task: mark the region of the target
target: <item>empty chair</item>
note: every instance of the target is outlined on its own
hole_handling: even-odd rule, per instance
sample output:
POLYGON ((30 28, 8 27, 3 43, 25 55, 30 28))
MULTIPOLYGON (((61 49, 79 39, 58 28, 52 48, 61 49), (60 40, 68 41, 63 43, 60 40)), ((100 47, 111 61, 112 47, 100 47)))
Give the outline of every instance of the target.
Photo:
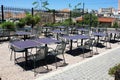
POLYGON ((56 70, 58 66, 57 65, 57 55, 62 55, 63 57, 63 64, 67 64, 66 63, 64 55, 64 51, 66 47, 66 43, 62 41, 61 43, 56 46, 56 49, 49 48, 49 49, 53 49, 48 52, 49 54, 47 55, 54 55, 55 57, 56 68, 56 70))
MULTIPOLYGON (((13 53, 14 55, 14 59, 16 62, 16 52, 21 53, 19 52, 24 52, 26 50, 24 49, 20 49, 16 47, 11 45, 13 43, 17 41, 18 41, 22 40, 16 37, 12 37, 14 38, 11 38, 9 42, 10 42, 8 46, 9 47, 11 51, 10 56, 10 60, 12 60, 13 53)), ((24 55, 24 54, 23 53, 23 55, 24 55)))
POLYGON ((88 50, 92 49, 90 52, 90 54, 92 54, 91 56, 93 56, 93 41, 95 39, 90 39, 86 41, 85 40, 84 44, 79 46, 78 44, 78 48, 81 48, 82 49, 83 57, 84 59, 84 55, 85 49, 90 49, 88 50), (91 52, 92 50, 92 53, 91 52))
POLYGON ((88 35, 89 37, 90 34, 89 30, 85 30, 87 31, 83 31, 83 35, 88 35))
POLYGON ((118 43, 120 43, 119 39, 120 41, 120 33, 116 35, 116 39, 118 40, 118 43))
POLYGON ((33 29, 32 32, 31 36, 30 34, 30 39, 38 39, 39 37, 39 31, 35 29, 33 29))
POLYGON ((36 52, 33 56, 32 54, 32 58, 34 62, 34 75, 36 76, 35 72, 36 74, 36 61, 42 60, 45 59, 45 63, 48 71, 48 68, 47 63, 45 58, 47 55, 48 48, 44 47, 45 46, 42 46, 40 47, 37 49, 36 48, 36 52), (47 49, 45 52, 45 48, 47 49))
POLYGON ((98 28, 93 28, 91 29, 93 34, 93 32, 98 32, 97 29, 98 28))
POLYGON ((111 47, 111 43, 110 42, 111 38, 109 34, 107 34, 102 41, 103 41, 103 45, 105 43, 106 44, 106 48, 112 48, 111 47), (107 44, 109 44, 109 47, 108 46, 107 44))
MULTIPOLYGON (((3 39, 3 31, 4 30, 0 29, 0 41, 2 41, 3 39)), ((0 43, 1 43, 2 42, 0 42, 0 43)))
POLYGON ((11 49, 10 60, 12 59, 12 55, 14 52, 14 60, 16 64, 17 60, 16 54, 21 53, 23 58, 24 56, 25 49, 20 49, 16 47, 11 45, 10 48, 11 49))

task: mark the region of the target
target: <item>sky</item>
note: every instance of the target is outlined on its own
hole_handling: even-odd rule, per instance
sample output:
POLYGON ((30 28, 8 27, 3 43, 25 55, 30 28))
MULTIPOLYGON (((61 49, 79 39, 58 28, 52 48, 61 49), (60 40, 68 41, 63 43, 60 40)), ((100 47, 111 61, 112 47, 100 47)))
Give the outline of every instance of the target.
MULTIPOLYGON (((53 9, 60 10, 65 8, 69 8, 69 4, 71 4, 72 7, 69 9, 73 9, 75 5, 78 5, 76 4, 81 3, 81 5, 77 7, 82 8, 83 6, 83 2, 85 5, 85 9, 92 10, 92 9, 97 10, 100 8, 105 8, 112 7, 116 9, 118 9, 118 0, 47 0, 48 1, 49 5, 47 7, 51 8, 49 9, 53 9)), ((24 8, 28 8, 30 9, 35 6, 32 5, 33 2, 38 1, 40 2, 40 0, 0 0, 0 5, 9 6, 9 7, 24 8)), ((42 1, 46 1, 46 0, 42 0, 42 1)))

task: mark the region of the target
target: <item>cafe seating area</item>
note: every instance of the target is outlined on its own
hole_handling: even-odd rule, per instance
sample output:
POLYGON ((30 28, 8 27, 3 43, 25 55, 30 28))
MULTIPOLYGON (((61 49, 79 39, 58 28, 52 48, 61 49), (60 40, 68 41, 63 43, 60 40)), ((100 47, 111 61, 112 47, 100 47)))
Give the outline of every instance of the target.
POLYGON ((99 27, 93 28, 83 28, 85 27, 80 28, 75 26, 73 30, 71 27, 59 26, 61 27, 56 28, 46 27, 40 28, 44 30, 39 31, 32 29, 30 31, 18 30, 11 35, 10 34, 10 38, 7 42, 7 43, 2 41, 1 46, 2 48, 2 45, 7 44, 6 48, 8 49, 7 52, 7 56, 9 56, 9 60, 11 63, 12 61, 14 66, 18 66, 23 70, 21 71, 26 72, 30 71, 35 73, 33 73, 34 77, 35 77, 39 75, 43 75, 47 73, 49 73, 53 71, 58 70, 67 66, 74 65, 74 63, 77 63, 83 60, 85 60, 89 58, 92 58, 97 55, 102 54, 103 51, 109 50, 115 47, 115 46, 119 46, 119 34, 120 32, 116 30, 110 30, 107 28, 97 28, 99 27), (41 67, 42 67, 42 69, 38 69, 41 67))

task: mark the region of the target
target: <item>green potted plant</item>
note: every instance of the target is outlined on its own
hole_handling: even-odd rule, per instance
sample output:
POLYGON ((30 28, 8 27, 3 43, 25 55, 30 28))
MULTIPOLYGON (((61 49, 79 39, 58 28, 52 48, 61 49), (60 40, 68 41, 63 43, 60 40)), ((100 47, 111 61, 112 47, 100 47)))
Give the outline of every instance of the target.
POLYGON ((29 14, 25 17, 25 21, 26 25, 33 25, 34 26, 40 22, 40 16, 37 15, 37 14, 33 16, 30 14, 29 14))
POLYGON ((20 19, 19 22, 16 23, 17 28, 24 28, 25 24, 25 19, 23 18, 24 19, 20 19))
POLYGON ((3 22, 1 25, 3 29, 8 29, 14 31, 15 30, 15 26, 14 22, 13 22, 7 21, 9 22, 3 22))
POLYGON ((115 77, 115 80, 120 80, 120 64, 115 65, 114 67, 110 68, 108 74, 115 77))

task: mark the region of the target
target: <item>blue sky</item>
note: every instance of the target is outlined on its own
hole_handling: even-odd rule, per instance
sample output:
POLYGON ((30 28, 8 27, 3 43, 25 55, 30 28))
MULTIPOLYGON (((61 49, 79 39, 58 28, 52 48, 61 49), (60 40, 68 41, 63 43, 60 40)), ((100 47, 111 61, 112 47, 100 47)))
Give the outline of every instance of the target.
MULTIPOLYGON (((74 9, 74 6, 78 3, 83 3, 84 1, 85 5, 85 9, 89 9, 89 10, 93 9, 98 10, 100 8, 114 7, 116 10, 118 7, 118 0, 48 0, 49 6, 47 6, 51 9, 55 9, 58 10, 66 8, 69 8, 69 2, 72 6, 71 10, 73 7, 74 9)), ((32 4, 32 2, 36 1, 40 1, 41 0, 0 0, 0 4, 2 5, 14 7, 23 8, 30 8, 34 7, 32 4)), ((81 8, 82 8, 82 5, 78 6, 81 8)), ((46 1, 47 0, 43 0, 41 1, 46 1)))

